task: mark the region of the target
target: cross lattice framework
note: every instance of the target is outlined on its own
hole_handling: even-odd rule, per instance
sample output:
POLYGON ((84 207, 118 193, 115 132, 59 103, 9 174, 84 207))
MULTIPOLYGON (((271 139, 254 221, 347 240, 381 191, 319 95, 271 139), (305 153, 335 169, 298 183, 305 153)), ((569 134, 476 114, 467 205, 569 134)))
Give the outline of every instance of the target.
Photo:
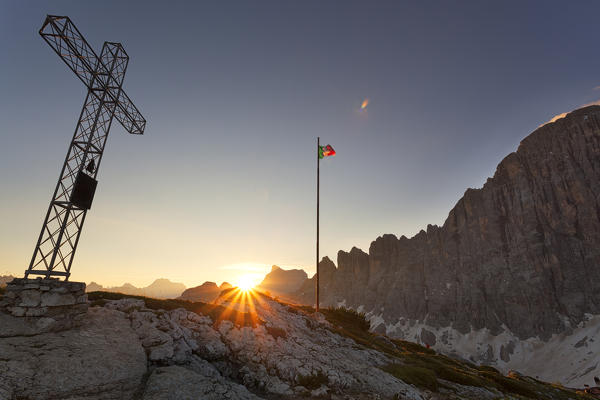
POLYGON ((71 142, 29 266, 25 273, 26 278, 29 274, 62 277, 68 280, 73 259, 87 212, 90 207, 96 183, 96 178, 113 117, 131 134, 143 134, 147 122, 123 90, 122 86, 129 59, 127 54, 120 43, 105 42, 99 58, 69 18, 65 16, 54 16, 48 15, 39 33, 43 38, 84 84, 89 89, 71 142), (83 192, 84 202, 80 201, 83 192))

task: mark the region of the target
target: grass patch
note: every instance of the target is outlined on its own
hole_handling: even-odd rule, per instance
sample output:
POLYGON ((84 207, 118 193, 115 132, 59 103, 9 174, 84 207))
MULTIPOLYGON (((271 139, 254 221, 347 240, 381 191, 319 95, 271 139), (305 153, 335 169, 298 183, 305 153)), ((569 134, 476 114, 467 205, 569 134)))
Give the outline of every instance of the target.
POLYGON ((493 367, 485 365, 481 365, 475 367, 477 370, 485 372, 489 372, 493 373, 500 374, 500 371, 493 367))
POLYGON ((183 308, 196 314, 209 316, 213 321, 216 327, 221 321, 227 320, 231 321, 237 326, 256 326, 263 323, 256 314, 244 312, 240 312, 234 309, 224 307, 219 305, 176 299, 158 299, 141 296, 110 292, 97 291, 88 293, 88 300, 90 300, 92 306, 103 306, 107 301, 131 298, 144 300, 147 308, 154 310, 161 310, 170 311, 179 308, 183 308))
POLYGON ((420 367, 405 365, 391 364, 381 368, 385 371, 408 384, 411 384, 420 388, 424 388, 438 392, 439 384, 435 373, 429 369, 420 367))
POLYGON ((405 351, 412 352, 416 352, 430 354, 436 354, 435 350, 429 349, 416 343, 397 339, 390 339, 393 343, 400 347, 405 351))
POLYGON ((318 371, 317 374, 309 375, 298 375, 298 383, 309 390, 313 390, 317 389, 323 385, 327 385, 329 382, 328 378, 322 371, 318 371))
POLYGON ((359 313, 353 310, 341 307, 339 308, 328 308, 319 310, 332 325, 330 330, 342 336, 349 337, 359 344, 364 346, 370 348, 383 352, 392 356, 399 356, 401 353, 394 343, 377 340, 377 335, 369 332, 370 324, 363 313, 359 313))
POLYGON ((493 383, 479 376, 478 373, 463 365, 459 362, 443 355, 435 354, 433 355, 425 353, 407 353, 402 354, 402 358, 406 365, 427 369, 433 372, 437 378, 463 385, 478 387, 496 387, 493 383))
POLYGON ((492 373, 484 371, 480 373, 481 376, 486 378, 496 383, 500 390, 512 393, 521 395, 526 397, 535 399, 539 397, 535 390, 529 385, 525 383, 515 379, 506 377, 500 374, 492 373))
POLYGON ((366 318, 364 313, 360 313, 354 310, 342 307, 336 308, 329 308, 321 310, 321 312, 330 323, 337 325, 346 327, 348 329, 368 333, 370 328, 370 323, 366 318))

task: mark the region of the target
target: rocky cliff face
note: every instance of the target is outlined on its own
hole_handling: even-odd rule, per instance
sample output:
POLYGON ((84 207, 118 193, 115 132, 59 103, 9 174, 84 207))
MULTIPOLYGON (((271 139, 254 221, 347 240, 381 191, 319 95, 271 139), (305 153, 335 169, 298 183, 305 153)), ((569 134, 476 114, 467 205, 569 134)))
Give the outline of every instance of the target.
POLYGON ((232 285, 224 281, 220 286, 213 282, 208 281, 199 286, 187 289, 183 292, 179 298, 184 300, 193 301, 197 301, 209 303, 214 301, 219 295, 223 290, 227 289, 232 287, 232 285))
POLYGON ((261 290, 266 291, 274 295, 287 295, 293 293, 298 290, 308 277, 305 271, 301 269, 297 269, 285 270, 273 264, 270 274, 269 272, 257 288, 261 290))
MULTIPOLYGON (((321 262, 322 301, 329 305, 345 304, 369 312, 387 325, 388 332, 399 320, 419 321, 433 327, 449 327, 463 334, 473 330, 488 329, 495 335, 508 330, 519 339, 538 337, 546 341, 555 333, 567 332, 585 319, 586 314, 600 314, 600 106, 591 106, 571 112, 564 118, 540 127, 522 141, 517 151, 508 155, 481 189, 468 189, 452 210, 442 227, 430 225, 412 238, 385 235, 372 242, 368 254, 358 249, 338 253, 337 267, 327 258, 321 262)), ((310 305, 314 298, 314 284, 311 278, 297 293, 297 298, 310 305)))

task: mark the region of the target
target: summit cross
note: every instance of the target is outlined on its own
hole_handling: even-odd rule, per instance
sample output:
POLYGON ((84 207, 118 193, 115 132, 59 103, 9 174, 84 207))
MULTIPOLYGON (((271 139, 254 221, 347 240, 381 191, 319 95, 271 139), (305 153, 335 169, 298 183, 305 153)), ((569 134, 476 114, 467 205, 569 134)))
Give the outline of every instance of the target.
POLYGON ((87 212, 91 207, 97 183, 96 178, 113 117, 131 134, 144 134, 146 121, 124 91, 122 87, 129 57, 120 43, 105 42, 98 57, 86 40, 68 17, 48 15, 39 33, 42 37, 83 83, 87 89, 87 95, 51 201, 28 269, 24 272, 26 279, 30 274, 51 277, 63 277, 68 280, 73 259, 87 212))

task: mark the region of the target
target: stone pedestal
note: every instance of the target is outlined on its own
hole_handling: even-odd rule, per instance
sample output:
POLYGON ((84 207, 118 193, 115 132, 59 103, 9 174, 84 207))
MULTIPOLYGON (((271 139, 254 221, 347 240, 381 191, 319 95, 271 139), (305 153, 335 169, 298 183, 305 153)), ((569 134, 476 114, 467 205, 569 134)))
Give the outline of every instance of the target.
MULTIPOLYGON (((16 278, 7 284, 6 291, 0 302, 0 313, 14 317, 22 321, 17 321, 17 325, 31 328, 32 333, 37 333, 70 329, 79 325, 88 310, 87 296, 85 292, 86 283, 76 282, 67 282, 56 279, 44 279, 40 278, 34 279, 16 278)), ((0 336, 4 333, 0 330, 0 336)))

